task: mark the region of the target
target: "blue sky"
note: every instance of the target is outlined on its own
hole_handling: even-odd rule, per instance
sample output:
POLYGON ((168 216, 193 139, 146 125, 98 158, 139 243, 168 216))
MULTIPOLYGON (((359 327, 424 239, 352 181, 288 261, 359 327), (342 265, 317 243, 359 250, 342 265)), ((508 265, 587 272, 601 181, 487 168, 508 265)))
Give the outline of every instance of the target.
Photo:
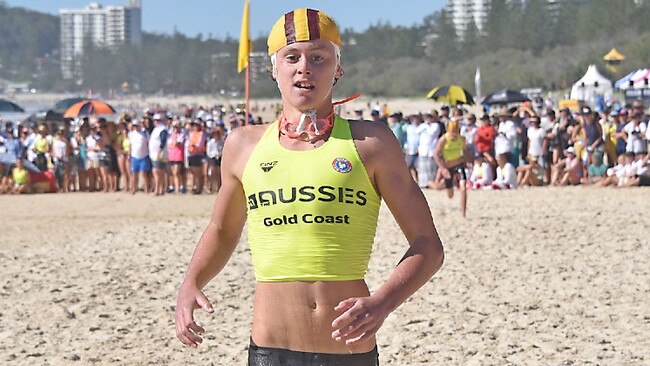
MULTIPOLYGON (((274 0, 251 0, 251 36, 255 38, 266 35, 278 17, 286 12, 299 7, 310 7, 326 11, 335 19, 341 28, 363 31, 371 25, 380 22, 388 22, 392 25, 410 26, 421 22, 424 17, 442 8, 447 0, 410 0, 407 4, 397 0, 347 1, 336 0, 322 1, 274 0)), ((224 38, 228 35, 238 39, 244 0, 187 0, 183 1, 161 0, 142 0, 143 14, 143 31, 150 32, 171 34, 175 28, 181 33, 192 37, 200 33, 206 37, 210 34, 215 38, 224 38)), ((83 8, 93 1, 105 5, 125 5, 127 0, 107 0, 103 1, 91 0, 5 0, 6 4, 57 15, 60 8, 83 8)))

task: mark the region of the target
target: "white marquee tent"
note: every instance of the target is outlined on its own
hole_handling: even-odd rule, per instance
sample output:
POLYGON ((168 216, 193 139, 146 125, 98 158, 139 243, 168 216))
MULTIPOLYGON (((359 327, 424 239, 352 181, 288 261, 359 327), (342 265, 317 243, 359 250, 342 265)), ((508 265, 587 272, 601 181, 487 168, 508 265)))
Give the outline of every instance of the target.
POLYGON ((590 65, 583 77, 576 82, 571 89, 570 98, 582 101, 589 105, 594 106, 598 98, 601 97, 606 101, 610 101, 613 96, 613 89, 612 82, 601 74, 600 74, 595 65, 590 65))

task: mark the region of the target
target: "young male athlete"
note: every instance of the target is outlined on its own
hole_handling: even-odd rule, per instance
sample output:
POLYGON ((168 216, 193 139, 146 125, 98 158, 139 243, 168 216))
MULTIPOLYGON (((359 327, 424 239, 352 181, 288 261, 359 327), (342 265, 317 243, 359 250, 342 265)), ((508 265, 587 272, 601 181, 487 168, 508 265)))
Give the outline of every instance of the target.
POLYGON ((238 127, 226 140, 222 163, 223 185, 216 199, 211 219, 197 245, 178 295, 176 311, 176 335, 186 345, 196 347, 202 340, 200 335, 205 330, 194 322, 193 311, 200 308, 210 313, 215 310, 201 289, 227 264, 248 219, 248 235, 256 281, 252 328, 248 359, 249 365, 379 365, 375 335, 387 316, 431 278, 443 263, 443 250, 426 201, 406 167, 400 147, 387 125, 345 120, 333 114, 332 87, 342 75, 339 32, 332 18, 321 11, 301 8, 285 14, 274 25, 268 39, 274 77, 282 95, 282 114, 272 125, 238 127), (386 282, 371 294, 364 279, 374 238, 381 198, 386 202, 408 241, 409 248, 386 282))

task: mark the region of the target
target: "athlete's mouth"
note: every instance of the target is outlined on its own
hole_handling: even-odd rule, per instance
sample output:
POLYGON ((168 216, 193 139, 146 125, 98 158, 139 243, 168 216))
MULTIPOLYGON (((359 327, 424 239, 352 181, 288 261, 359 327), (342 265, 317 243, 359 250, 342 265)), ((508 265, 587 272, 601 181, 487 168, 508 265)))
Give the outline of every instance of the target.
POLYGON ((295 84, 294 82, 294 87, 296 87, 300 89, 311 90, 312 90, 316 87, 315 86, 309 83, 305 82, 296 82, 295 84))

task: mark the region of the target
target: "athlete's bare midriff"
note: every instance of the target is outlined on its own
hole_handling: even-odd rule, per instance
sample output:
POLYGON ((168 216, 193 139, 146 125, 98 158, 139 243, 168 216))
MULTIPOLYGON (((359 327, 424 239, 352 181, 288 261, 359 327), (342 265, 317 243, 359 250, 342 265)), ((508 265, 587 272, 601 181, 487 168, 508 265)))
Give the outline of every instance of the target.
POLYGON ((363 280, 348 281, 314 282, 299 281, 272 283, 257 282, 253 313, 252 340, 259 346, 309 352, 347 354, 351 352, 356 353, 362 353, 370 351, 375 347, 375 339, 360 345, 353 347, 346 346, 344 342, 334 340, 331 335, 334 330, 331 324, 341 313, 333 309, 342 301, 352 297, 361 297, 370 296, 367 286, 363 280))

